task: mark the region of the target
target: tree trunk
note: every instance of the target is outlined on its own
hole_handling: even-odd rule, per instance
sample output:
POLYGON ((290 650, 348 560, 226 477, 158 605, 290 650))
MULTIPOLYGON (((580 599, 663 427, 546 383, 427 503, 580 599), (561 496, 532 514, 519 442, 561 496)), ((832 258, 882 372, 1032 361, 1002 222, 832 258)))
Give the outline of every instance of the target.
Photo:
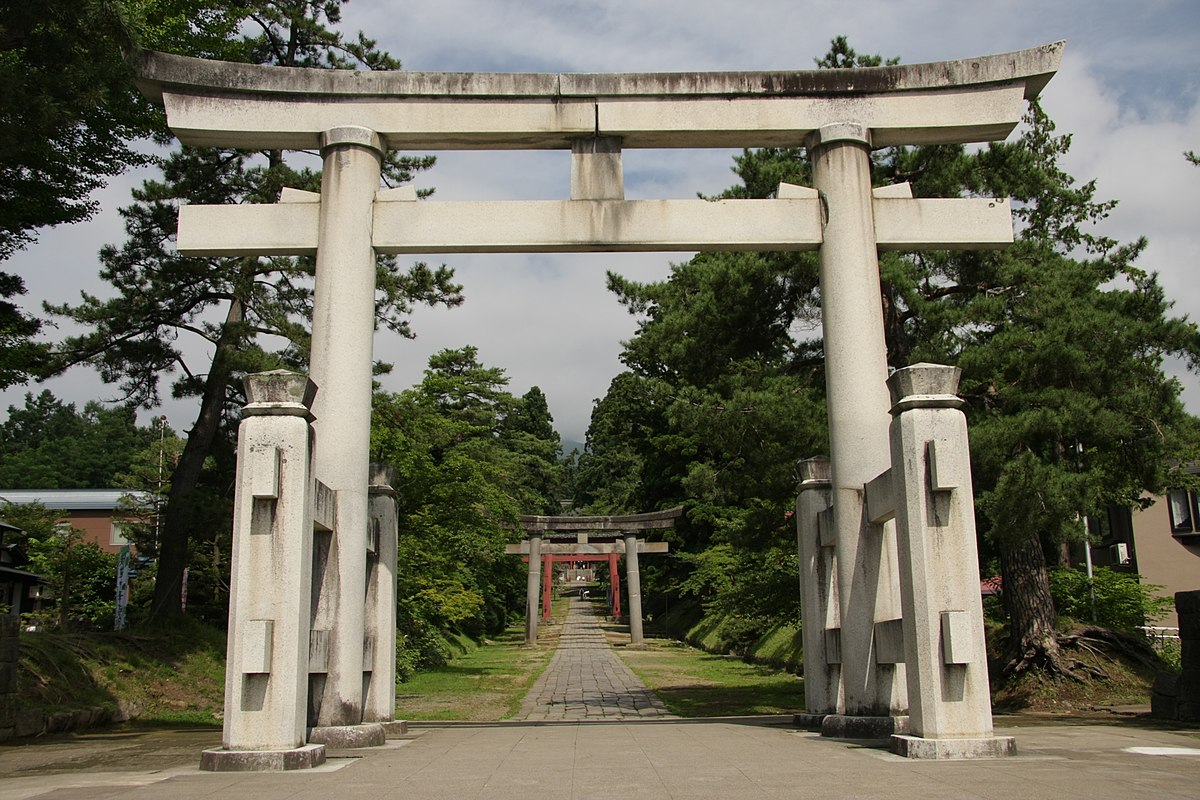
POLYGON ((189 432, 185 446, 172 475, 159 545, 158 566, 151 617, 155 619, 182 614, 181 591, 191 532, 190 503, 220 425, 226 390, 230 374, 229 355, 240 339, 236 329, 244 318, 244 308, 240 300, 235 299, 231 303, 204 387, 197 419, 189 432))
POLYGON ((1053 672, 1069 672, 1063 664, 1056 635, 1056 614, 1050 590, 1048 571, 1044 552, 1036 533, 1029 533, 1016 538, 1002 541, 999 548, 1003 581, 1003 601, 1010 618, 1010 660, 1004 669, 1007 674, 1015 674, 1031 669, 1046 668, 1053 672))

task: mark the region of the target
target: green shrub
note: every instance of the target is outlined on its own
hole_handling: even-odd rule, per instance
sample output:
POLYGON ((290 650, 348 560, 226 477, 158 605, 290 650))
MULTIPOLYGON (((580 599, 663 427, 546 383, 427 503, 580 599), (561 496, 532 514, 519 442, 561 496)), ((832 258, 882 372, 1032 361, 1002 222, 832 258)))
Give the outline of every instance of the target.
POLYGON ((1095 606, 1093 611, 1088 579, 1084 572, 1074 569, 1055 569, 1050 572, 1051 592, 1059 615, 1077 621, 1129 632, 1138 632, 1139 628, 1169 612, 1172 606, 1170 599, 1158 596, 1161 586, 1141 582, 1139 575, 1117 572, 1104 567, 1096 567, 1092 583, 1095 594, 1095 606))

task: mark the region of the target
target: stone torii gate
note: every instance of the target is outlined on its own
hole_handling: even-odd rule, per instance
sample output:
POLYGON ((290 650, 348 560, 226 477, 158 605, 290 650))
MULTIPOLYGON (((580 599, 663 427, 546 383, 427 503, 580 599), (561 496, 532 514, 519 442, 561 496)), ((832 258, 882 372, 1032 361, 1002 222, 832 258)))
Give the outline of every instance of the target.
MULTIPOLYGON (((181 207, 177 246, 186 255, 316 255, 311 376, 318 390, 310 408, 293 396, 284 412, 314 418, 313 480, 300 481, 309 497, 275 502, 309 509, 322 491, 335 499, 313 627, 323 631, 315 657, 307 616, 294 624, 247 616, 255 636, 231 638, 222 753, 210 759, 210 768, 256 768, 255 752, 285 766, 311 766, 318 758, 296 755, 316 738, 305 729, 306 701, 312 701, 321 738, 351 736, 367 717, 368 698, 389 690, 366 664, 394 648, 367 634, 368 468, 376 255, 410 253, 615 251, 818 250, 825 350, 831 459, 825 505, 811 526, 798 514, 801 545, 819 531, 817 582, 821 603, 805 603, 805 628, 824 632, 828 645, 814 665, 828 690, 810 710, 830 735, 912 731, 893 746, 908 755, 978 755, 1004 750, 993 736, 982 637, 970 635, 980 618, 978 593, 923 585, 909 537, 924 521, 909 512, 951 504, 964 521, 972 517, 964 437, 919 440, 902 431, 888 439, 892 413, 911 421, 953 404, 952 381, 934 380, 940 391, 928 397, 888 382, 876 251, 1002 247, 1013 240, 1008 200, 980 198, 914 199, 905 184, 871 190, 870 150, 894 145, 981 142, 1005 138, 1059 66, 1063 42, 1013 53, 929 64, 815 71, 645 74, 512 74, 337 71, 254 66, 143 52, 138 71, 143 92, 164 104, 169 125, 184 144, 319 151, 324 162, 320 195, 284 189, 279 204, 181 207), (801 146, 812 158, 814 187, 780 185, 775 198, 762 200, 624 200, 621 154, 624 148, 801 146), (380 189, 380 158, 387 149, 564 149, 572 152, 570 200, 418 202, 412 188, 380 189), (316 656, 328 667, 323 685, 306 697, 271 653, 296 654, 285 663, 304 670, 316 656), (919 482, 928 472, 937 491, 928 498, 919 482), (901 461, 928 471, 910 474, 893 466, 901 461), (930 704, 908 716, 910 697, 930 704)), ((231 598, 231 632, 263 593, 290 597, 302 609, 313 590, 282 578, 239 583, 231 598)), ((263 504, 275 490, 239 467, 238 503, 263 504)), ((295 575, 295 568, 275 568, 284 551, 253 547, 260 575, 295 575)), ((253 530, 278 538, 283 525, 298 525, 296 541, 312 518, 276 516, 253 530)))
MULTIPOLYGON (((625 555, 630 627, 630 645, 637 646, 644 642, 640 587, 639 554, 666 553, 669 547, 667 542, 647 542, 639 538, 639 532, 673 529, 675 520, 682 516, 682 506, 663 511, 629 515, 587 516, 560 516, 522 515, 518 521, 526 536, 524 541, 506 546, 506 554, 527 556, 529 565, 527 582, 526 643, 533 643, 537 640, 539 586, 542 582, 543 561, 549 558, 607 558, 611 566, 615 592, 620 592, 615 567, 616 558, 625 555), (544 542, 543 538, 550 532, 575 533, 578 538, 573 542, 544 542), (599 534, 614 541, 598 542, 589 541, 589 534, 599 534)), ((543 587, 544 611, 548 617, 549 603, 548 592, 543 587)), ((549 564, 544 575, 549 578, 549 564)))

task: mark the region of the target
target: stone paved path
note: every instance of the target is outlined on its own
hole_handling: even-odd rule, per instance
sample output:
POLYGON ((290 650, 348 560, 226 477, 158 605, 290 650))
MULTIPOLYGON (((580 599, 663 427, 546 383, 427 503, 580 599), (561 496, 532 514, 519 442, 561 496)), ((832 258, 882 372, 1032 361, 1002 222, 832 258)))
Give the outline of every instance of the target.
POLYGON ((614 720, 648 718, 673 719, 664 705, 621 660, 607 642, 591 603, 572 597, 557 649, 549 665, 533 686, 523 702, 519 716, 526 720, 614 720))

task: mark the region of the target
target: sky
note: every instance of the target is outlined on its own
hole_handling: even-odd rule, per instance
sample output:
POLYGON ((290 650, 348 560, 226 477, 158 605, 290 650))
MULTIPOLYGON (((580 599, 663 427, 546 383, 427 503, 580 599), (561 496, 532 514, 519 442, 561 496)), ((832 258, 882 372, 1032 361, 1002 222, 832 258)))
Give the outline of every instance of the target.
MULTIPOLYGON (((899 57, 903 63, 949 60, 1019 50, 1063 39, 1068 41, 1061 68, 1042 95, 1043 107, 1074 143, 1062 166, 1080 181, 1096 179, 1097 198, 1120 201, 1097 231, 1122 241, 1149 238, 1139 267, 1157 273, 1178 314, 1200 321, 1200 167, 1189 166, 1181 152, 1200 149, 1200 6, 1198 0, 924 0, 857 0, 852 4, 827 0, 589 0, 350 0, 340 29, 352 36, 361 29, 412 71, 613 72, 812 69, 834 36, 845 34, 857 52, 899 57)), ((381 331, 375 340, 375 356, 396 365, 383 388, 397 392, 419 382, 431 353, 474 344, 483 364, 504 368, 517 395, 537 384, 545 394, 562 437, 582 442, 594 402, 620 370, 621 343, 633 335, 637 323, 605 289, 606 269, 643 282, 663 279, 688 254, 574 254, 570 255, 453 255, 422 258, 454 267, 467 299, 459 309, 418 309, 413 315, 414 341, 381 331)), ((77 301, 81 290, 104 296, 96 255, 101 246, 123 240, 118 208, 129 203, 129 189, 152 173, 129 173, 95 193, 102 209, 91 222, 44 231, 38 242, 1 266, 27 281, 26 306, 77 301)), ((418 176, 417 186, 436 188, 435 199, 565 199, 569 191, 569 153, 444 152, 433 170, 418 176)), ((625 151, 626 198, 685 198, 718 192, 733 184, 732 151, 625 151)), ((92 370, 81 366, 45 385, 61 398, 77 403, 115 398, 117 388, 103 385, 92 370)), ((1200 380, 1173 363, 1167 368, 1182 380, 1188 409, 1200 415, 1200 380)), ((171 400, 161 410, 177 431, 190 427, 196 406, 171 400)), ((0 392, 0 408, 19 403, 31 386, 0 392)))

